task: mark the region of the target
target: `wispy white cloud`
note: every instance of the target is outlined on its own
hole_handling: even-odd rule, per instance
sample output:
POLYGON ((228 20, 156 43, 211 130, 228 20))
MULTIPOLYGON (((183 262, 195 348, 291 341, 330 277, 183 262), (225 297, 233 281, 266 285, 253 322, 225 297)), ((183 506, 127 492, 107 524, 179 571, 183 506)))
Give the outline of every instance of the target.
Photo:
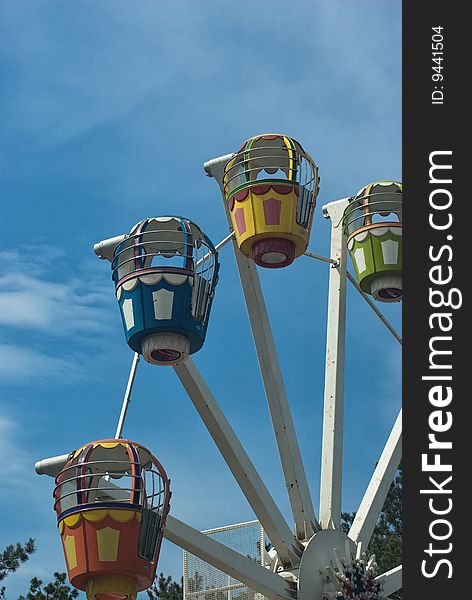
MULTIPOLYGON (((66 381, 72 383, 83 377, 85 372, 79 360, 54 356, 40 350, 7 343, 0 343, 0 375, 4 383, 21 382, 25 383, 30 381, 41 382, 48 381, 57 383, 60 381, 66 381)), ((25 346, 27 343, 27 338, 25 337, 25 346)))
POLYGON ((198 77, 188 59, 190 46, 193 60, 201 58, 201 65, 205 64, 207 51, 196 43, 200 35, 193 19, 188 17, 188 12, 197 17, 201 10, 190 3, 168 6, 145 0, 139 8, 126 2, 93 2, 90 6, 93 10, 84 9, 84 4, 70 7, 63 13, 61 4, 53 2, 40 7, 36 2, 28 2, 22 6, 12 4, 1 7, 3 25, 0 29, 7 50, 6 59, 16 68, 15 86, 7 89, 3 99, 8 112, 24 118, 13 119, 4 125, 13 133, 31 136, 43 147, 59 144, 101 125, 128 114, 151 94, 167 89, 183 74, 198 77), (64 20, 56 18, 59 10, 64 20), (21 31, 20 41, 14 31, 21 31), (83 32, 88 32, 86 45, 83 32), (93 60, 89 51, 93 47, 93 60), (64 22, 68 32, 65 37, 64 22))
POLYGON ((33 469, 34 461, 40 457, 31 455, 24 449, 24 444, 19 441, 20 425, 12 419, 0 416, 0 476, 2 483, 0 487, 0 498, 3 512, 9 516, 3 523, 0 533, 0 550, 7 545, 26 541, 30 536, 35 539, 37 551, 16 573, 10 575, 3 583, 7 587, 6 594, 7 598, 17 598, 19 594, 26 595, 31 577, 38 577, 46 583, 52 579, 52 572, 66 569, 60 546, 59 536, 55 527, 51 497, 54 481, 48 477, 46 481, 40 479, 33 469))
POLYGON ((84 271, 83 278, 67 279, 61 282, 54 281, 52 277, 53 264, 51 256, 44 256, 41 249, 32 254, 31 259, 24 256, 20 259, 17 251, 0 253, 0 261, 5 265, 14 265, 6 268, 0 276, 0 324, 23 329, 38 331, 54 336, 79 332, 83 334, 100 332, 106 330, 105 307, 110 305, 113 300, 109 287, 90 280, 84 271), (37 257, 42 254, 39 266, 37 257))
POLYGON ((71 280, 65 283, 57 283, 14 272, 10 272, 0 276, 0 323, 11 326, 32 328, 45 331, 49 330, 55 333, 67 333, 75 329, 88 330, 95 330, 102 329, 103 323, 101 312, 95 305, 103 301, 103 295, 96 291, 90 292, 83 290, 83 282, 71 280))
MULTIPOLYGON (((24 484, 26 479, 30 479, 30 459, 27 453, 16 440, 17 431, 19 428, 18 424, 13 419, 0 415, 0 480, 9 482, 9 487, 24 484)), ((0 351, 0 365, 3 361, 0 351)))
MULTIPOLYGON (((221 8, 220 3, 208 1, 204 7, 197 3, 177 1, 169 5, 145 0, 138 5, 116 1, 93 3, 93 10, 86 10, 83 3, 72 7, 58 19, 52 18, 55 4, 12 4, 4 9, 2 33, 9 51, 7 57, 16 68, 14 84, 8 88, 4 100, 7 113, 18 116, 5 124, 32 137, 41 145, 60 144, 106 123, 137 113, 146 113, 145 125, 149 133, 156 131, 148 122, 151 117, 160 134, 150 136, 156 143, 167 120, 192 121, 192 128, 211 134, 206 122, 210 118, 227 129, 240 128, 240 114, 251 128, 251 115, 264 129, 264 123, 285 121, 296 105, 305 129, 313 129, 317 139, 329 112, 344 94, 350 93, 351 101, 367 115, 385 111, 400 100, 398 86, 391 85, 392 66, 385 61, 393 49, 385 47, 384 55, 372 52, 384 28, 398 27, 388 16, 392 11, 382 11, 369 2, 365 7, 378 21, 374 29, 366 18, 369 34, 365 36, 359 26, 359 8, 340 2, 295 3, 288 12, 268 1, 250 5, 251 19, 242 21, 221 8), (213 94, 213 103, 197 101, 200 94, 206 93, 210 86, 213 94), (226 86, 214 86, 215 75, 226 74, 226 86), (285 36, 294 26, 300 37, 295 40, 285 36), (240 60, 238 55, 244 47, 248 47, 247 60, 240 60), (302 66, 307 62, 312 65, 309 74, 302 66), (314 35, 306 35, 311 21, 314 35), (312 118, 322 110, 323 118, 312 118)), ((362 130, 365 124, 349 118, 343 125, 351 130, 362 130)), ((128 129, 127 143, 134 142, 134 133, 128 129)), ((191 128, 185 127, 185 135, 192 135, 191 128)), ((332 129, 333 121, 328 118, 328 129, 332 129)), ((177 125, 174 135, 181 132, 177 125)))
POLYGON ((92 343, 94 351, 99 351, 118 323, 116 311, 109 310, 114 304, 113 292, 94 269, 88 269, 86 264, 78 265, 74 272, 75 277, 57 281, 57 269, 62 270, 60 249, 41 245, 12 249, 0 253, 0 261, 5 267, 0 277, 0 324, 3 328, 0 344, 0 376, 5 383, 32 382, 76 382, 84 377, 92 343))

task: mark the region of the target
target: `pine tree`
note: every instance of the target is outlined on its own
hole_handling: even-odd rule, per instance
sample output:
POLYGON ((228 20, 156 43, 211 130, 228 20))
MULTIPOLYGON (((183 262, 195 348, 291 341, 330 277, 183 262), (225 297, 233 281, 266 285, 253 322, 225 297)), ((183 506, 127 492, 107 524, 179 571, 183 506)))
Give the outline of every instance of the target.
POLYGON ((42 581, 37 578, 33 578, 30 583, 30 587, 26 596, 19 596, 18 600, 73 600, 78 596, 79 592, 76 590, 71 588, 66 582, 66 573, 54 572, 54 580, 44 586, 42 581))
MULTIPOLYGON (((367 550, 368 556, 375 554, 379 573, 383 573, 401 564, 402 559, 402 466, 401 463, 389 490, 387 497, 367 550)), ((355 513, 342 513, 342 528, 347 534, 355 517, 355 513)), ((393 600, 402 600, 402 595, 401 590, 390 596, 393 600)))
MULTIPOLYGON (((0 554, 0 582, 4 580, 8 575, 16 572, 21 565, 29 559, 30 555, 35 552, 35 541, 31 538, 23 544, 19 543, 15 545, 12 544, 7 546, 0 554)), ((5 599, 5 588, 4 586, 0 588, 0 599, 5 599)))
POLYGON ((166 576, 161 572, 151 588, 146 591, 150 600, 182 600, 183 596, 183 578, 181 578, 181 582, 180 584, 173 580, 171 576, 166 576))

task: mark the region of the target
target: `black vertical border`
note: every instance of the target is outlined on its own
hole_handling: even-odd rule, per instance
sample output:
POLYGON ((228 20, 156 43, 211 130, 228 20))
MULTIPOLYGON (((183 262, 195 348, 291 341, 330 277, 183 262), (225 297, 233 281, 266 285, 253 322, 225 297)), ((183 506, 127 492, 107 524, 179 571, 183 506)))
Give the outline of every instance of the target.
MULTIPOLYGON (((403 567, 403 599, 442 600, 472 598, 472 588, 468 583, 472 570, 472 543, 468 542, 470 502, 472 495, 472 417, 472 394, 466 372, 472 373, 472 329, 468 311, 467 279, 471 270, 469 257, 472 229, 468 224, 472 217, 472 199, 465 189, 466 176, 472 173, 472 167, 467 164, 470 152, 464 143, 472 134, 472 127, 465 108, 471 89, 472 30, 463 2, 420 1, 403 1, 403 160, 404 208, 403 398, 404 534, 403 567), (452 381, 443 383, 452 387, 453 398, 450 405, 441 410, 451 412, 453 421, 449 431, 437 435, 438 439, 453 441, 452 449, 441 451, 441 462, 452 464, 452 472, 425 473, 421 467, 422 453, 428 453, 428 435, 432 432, 428 420, 431 412, 437 410, 428 400, 429 389, 438 383, 422 380, 423 375, 428 375, 431 336, 441 335, 437 328, 430 329, 430 314, 443 311, 452 314, 453 326, 450 332, 441 334, 453 336, 451 343, 443 342, 443 349, 452 349, 452 356, 443 355, 442 363, 453 363, 450 371, 435 370, 433 374, 452 374, 452 381), (430 194, 436 188, 447 188, 453 195, 451 208, 435 215, 445 221, 449 212, 454 220, 448 231, 435 231, 430 225, 430 194), (432 185, 429 180, 430 152, 451 150, 453 155, 436 161, 452 164, 452 185, 432 185), (459 308, 431 308, 429 299, 430 289, 443 289, 445 295, 452 287, 461 290, 463 305, 459 308), (443 27, 443 82, 433 82, 432 42, 433 27, 443 27), (443 541, 431 539, 430 524, 441 517, 450 521, 452 528, 451 536, 443 541), (430 283, 430 268, 442 264, 443 274, 449 273, 448 266, 452 268, 452 282, 440 286, 430 283), (421 494, 420 489, 433 489, 429 476, 435 477, 439 484, 450 475, 453 481, 443 487, 451 490, 451 494, 421 494), (442 516, 432 514, 429 504, 430 497, 437 509, 448 507, 450 497, 453 503, 450 513, 442 516), (431 104, 434 85, 444 92, 444 104, 431 104), (428 256, 432 247, 434 257, 444 245, 450 245, 452 253, 445 249, 437 263, 428 256), (428 579, 422 572, 422 560, 427 560, 425 568, 430 574, 437 568, 437 573, 428 579), (431 542, 435 552, 430 555, 425 552, 431 542), (451 567, 446 563, 438 564, 441 559, 450 560, 451 567)), ((435 524, 432 531, 439 536, 448 534, 447 524, 435 524)), ((435 452, 430 450, 430 463, 435 452)))

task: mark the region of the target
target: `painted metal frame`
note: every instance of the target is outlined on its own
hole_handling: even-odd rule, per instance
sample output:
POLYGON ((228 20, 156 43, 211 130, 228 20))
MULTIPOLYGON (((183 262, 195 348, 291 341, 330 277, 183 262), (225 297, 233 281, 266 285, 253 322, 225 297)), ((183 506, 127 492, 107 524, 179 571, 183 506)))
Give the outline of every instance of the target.
POLYGON ((293 583, 270 571, 251 559, 246 557, 168 514, 166 530, 164 534, 165 538, 229 575, 272 600, 294 600, 296 596, 296 589, 293 583))
MULTIPOLYGON (((236 241, 233 239, 233 247, 242 287, 269 409, 295 526, 295 533, 298 540, 307 540, 320 528, 316 518, 290 409, 261 286, 254 262, 245 257, 238 249, 236 241)), ((223 192, 223 180, 225 163, 234 155, 228 155, 206 162, 203 168, 208 176, 215 178, 219 186, 230 231, 232 231, 232 224, 223 192)))
POLYGON ((190 357, 185 361, 175 366, 174 369, 184 387, 241 489, 269 538, 276 549, 282 564, 288 567, 298 564, 302 553, 303 547, 296 539, 262 480, 258 474, 250 459, 210 391, 203 378, 190 357))
POLYGON ((135 352, 134 355, 126 389, 123 401, 120 415, 115 435, 115 439, 120 439, 122 436, 122 432, 127 413, 128 408, 131 400, 131 395, 136 375, 138 364, 140 360, 140 356, 139 353, 135 352))
MULTIPOLYGON (((200 598, 210 593, 217 593, 219 598, 221 593, 226 591, 227 596, 227 600, 233 600, 233 591, 240 590, 244 588, 246 584, 241 582, 233 583, 233 579, 231 575, 227 575, 227 585, 204 589, 190 592, 187 588, 189 577, 189 557, 194 555, 184 549, 183 562, 183 599, 186 600, 189 598, 200 598)), ((260 562, 261 566, 265 566, 266 551, 264 546, 265 542, 265 536, 264 531, 258 520, 253 520, 201 531, 201 533, 206 535, 219 534, 226 532, 237 530, 252 526, 258 526, 259 532, 260 556, 260 562)))
POLYGON ((342 217, 350 199, 343 199, 331 203, 323 207, 324 216, 330 219, 332 224, 330 258, 336 262, 330 266, 329 283, 326 353, 322 446, 320 492, 320 520, 323 528, 339 528, 341 521, 343 425, 344 407, 344 365, 345 343, 346 301, 346 273, 347 251, 342 225, 342 217))
MULTIPOLYGON (((284 568, 282 577, 169 515, 165 534, 166 538, 272 600, 294 600, 297 596, 296 588, 297 570, 307 540, 322 529, 339 529, 341 520, 343 421, 344 403, 344 369, 346 302, 346 281, 355 282, 346 269, 347 257, 342 218, 349 198, 329 203, 323 207, 323 215, 331 221, 331 245, 329 258, 306 251, 306 255, 330 264, 322 453, 320 492, 320 519, 316 518, 310 494, 260 283, 255 265, 238 250, 225 204, 230 232, 216 247, 220 248, 232 241, 257 355, 289 498, 294 524, 292 532, 200 373, 191 359, 174 366, 175 371, 278 554, 279 564, 284 568)), ((348 536, 357 547, 357 557, 367 547, 401 457, 401 416, 400 412, 361 502, 348 536)), ((36 462, 36 473, 56 476, 71 455, 66 454, 36 462)), ((402 567, 399 566, 375 578, 382 583, 384 597, 400 589, 402 567)), ((134 355, 116 435, 121 436, 139 358, 134 355)), ((225 163, 235 155, 229 154, 205 163, 204 168, 208 176, 215 178, 221 189, 225 163)), ((401 338, 372 302, 367 303, 401 344, 401 338)), ((107 259, 106 242, 116 243, 117 238, 97 244, 96 254, 107 259)))

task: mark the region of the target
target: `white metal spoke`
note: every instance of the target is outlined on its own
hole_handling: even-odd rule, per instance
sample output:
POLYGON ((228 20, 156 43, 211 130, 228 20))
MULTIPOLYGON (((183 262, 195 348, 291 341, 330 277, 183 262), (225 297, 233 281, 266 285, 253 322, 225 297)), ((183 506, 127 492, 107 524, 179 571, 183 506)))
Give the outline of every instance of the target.
POLYGON ((337 265, 337 261, 331 258, 326 257, 312 252, 307 250, 304 254, 304 255, 321 261, 327 263, 337 265))
MULTIPOLYGON (((368 304, 370 307, 401 345, 402 343, 402 338, 396 331, 376 305, 362 289, 353 276, 346 270, 346 276, 349 281, 368 304)), ((309 251, 305 251, 304 255, 321 261, 327 263, 337 265, 337 261, 309 251)))
POLYGON ((401 336, 397 333, 393 327, 385 317, 382 312, 378 309, 374 303, 369 297, 362 289, 353 276, 347 271, 346 277, 372 309, 379 318, 386 326, 387 328, 397 340, 402 345, 402 340, 401 336))
POLYGON ((255 561, 242 555, 237 552, 175 518, 168 515, 164 534, 165 538, 224 572, 233 578, 243 583, 272 600, 295 600, 296 592, 288 581, 264 568, 255 561))
POLYGON ((341 518, 342 473, 343 422, 344 404, 344 364, 346 297, 346 246, 341 223, 343 214, 349 200, 343 199, 329 204, 323 208, 324 215, 331 220, 332 224, 330 258, 337 262, 330 267, 326 354, 322 449, 320 495, 320 520, 322 528, 339 527, 341 518))
POLYGON ((402 412, 401 409, 371 479, 360 505, 348 535, 351 539, 357 543, 361 542, 363 547, 366 548, 369 542, 380 514, 394 476, 400 462, 401 458, 402 418, 402 412))
MULTIPOLYGON (((227 244, 234 236, 234 232, 232 232, 229 234, 214 247, 217 251, 219 250, 227 244)), ((196 269, 207 260, 211 255, 211 253, 208 253, 196 263, 195 268, 196 269)))
POLYGON ((383 596, 388 597, 395 592, 399 590, 402 586, 402 565, 400 565, 383 574, 376 577, 374 582, 383 584, 383 596))
POLYGON ((251 327, 277 445, 298 539, 307 539, 319 529, 313 506, 285 388, 260 283, 255 264, 249 260, 235 246, 235 252, 251 327))
POLYGON ((257 517, 275 548, 281 561, 285 565, 298 564, 302 549, 301 545, 294 536, 231 426, 227 420, 193 361, 189 359, 175 366, 174 369, 203 421, 257 517))
POLYGON ((122 407, 117 427, 115 435, 115 439, 119 439, 122 437, 122 433, 127 412, 130 401, 132 389, 134 384, 137 368, 140 358, 139 353, 135 352, 134 355, 126 389, 122 405, 122 407))
MULTIPOLYGON (((354 197, 336 200, 322 207, 323 216, 331 221, 331 242, 328 256, 305 250, 304 255, 329 265, 329 274, 319 507, 319 518, 314 509, 256 263, 244 247, 244 255, 237 246, 275 235, 258 226, 261 221, 268 225, 281 221, 270 217, 286 208, 273 198, 259 198, 258 210, 248 204, 232 213, 225 198, 224 173, 227 163, 232 194, 263 183, 280 182, 274 175, 281 169, 289 185, 298 187, 297 215, 313 208, 308 201, 318 187, 317 167, 296 141, 283 136, 254 136, 237 154, 230 154, 205 162, 204 171, 218 183, 230 232, 215 246, 209 241, 195 266, 194 280, 205 264, 214 264, 214 252, 232 244, 293 520, 286 520, 191 357, 169 362, 172 366, 257 519, 201 532, 171 515, 155 523, 145 515, 147 504, 161 515, 168 513, 168 479, 156 460, 156 474, 162 483, 149 485, 148 457, 138 453, 144 468, 134 473, 143 491, 143 521, 139 536, 149 553, 152 549, 148 525, 159 527, 160 535, 184 549, 184 596, 213 595, 230 600, 247 588, 268 600, 332 600, 343 594, 353 598, 364 597, 371 577, 378 573, 374 554, 366 561, 368 547, 401 459, 402 419, 401 409, 366 489, 348 534, 341 525, 343 469, 344 389, 347 284, 348 280, 399 343, 403 340, 366 291, 363 281, 373 281, 372 294, 380 301, 389 299, 383 291, 401 292, 398 260, 401 244, 395 228, 401 216, 401 184, 392 181, 369 184, 354 197), (363 245, 351 248, 360 270, 359 281, 347 271, 347 231, 360 245, 371 233, 379 238, 389 225, 395 241, 376 243, 366 254, 363 245), (243 242, 239 235, 241 214, 251 241, 243 242), (376 251, 384 258, 372 264, 371 253, 376 251), (385 265, 396 265, 395 277, 385 265), (256 545, 260 551, 260 559, 253 556, 256 545), (255 223, 256 231, 251 231, 248 219, 255 223), (233 216, 239 223, 233 230, 233 216), (198 581, 198 592, 191 581, 198 581), (384 195, 380 203, 375 196, 384 195)), ((112 262, 122 242, 136 238, 140 246, 149 245, 143 256, 190 256, 192 244, 199 247, 199 240, 185 238, 174 247, 165 232, 176 233, 175 221, 152 230, 152 241, 143 241, 144 224, 169 220, 157 217, 140 222, 131 232, 95 243, 94 252, 100 258, 112 262)), ((121 269, 119 285, 138 275, 153 297, 155 318, 164 333, 176 331, 188 337, 187 327, 177 324, 173 291, 149 288, 162 277, 163 269, 147 260, 142 265, 127 256, 121 262, 133 262, 133 271, 121 269)), ((97 483, 89 483, 96 503, 104 499, 129 508, 135 484, 123 488, 111 481, 108 468, 97 483)), ((77 462, 81 450, 37 461, 35 471, 55 478, 61 489, 65 465, 77 462)), ((121 440, 141 355, 134 352, 114 439, 121 440)), ((381 598, 388 598, 402 587, 402 565, 374 577, 381 598)), ((60 518, 94 508, 80 496, 63 488, 62 497, 70 497, 60 518)), ((196 304, 213 292, 205 268, 196 304)), ((178 285, 189 275, 175 277, 181 268, 170 268, 166 283, 178 285)), ((279 260, 274 248, 260 246, 269 262, 279 260)), ((128 298, 124 309, 135 310, 138 299, 128 298)), ((298 239, 303 230, 291 226, 292 237, 298 239)), ((242 203, 253 201, 236 196, 242 203)), ((81 477, 78 463, 76 479, 81 477)))
MULTIPOLYGON (((302 540, 307 539, 320 528, 316 518, 287 397, 285 387, 259 279, 254 262, 248 259, 239 251, 236 241, 232 241, 254 341, 260 369, 270 413, 295 526, 296 537, 302 540)), ((205 172, 216 179, 221 189, 224 166, 231 155, 205 163, 205 172)), ((226 207, 226 202, 222 192, 224 210, 231 230, 231 219, 226 207)))

